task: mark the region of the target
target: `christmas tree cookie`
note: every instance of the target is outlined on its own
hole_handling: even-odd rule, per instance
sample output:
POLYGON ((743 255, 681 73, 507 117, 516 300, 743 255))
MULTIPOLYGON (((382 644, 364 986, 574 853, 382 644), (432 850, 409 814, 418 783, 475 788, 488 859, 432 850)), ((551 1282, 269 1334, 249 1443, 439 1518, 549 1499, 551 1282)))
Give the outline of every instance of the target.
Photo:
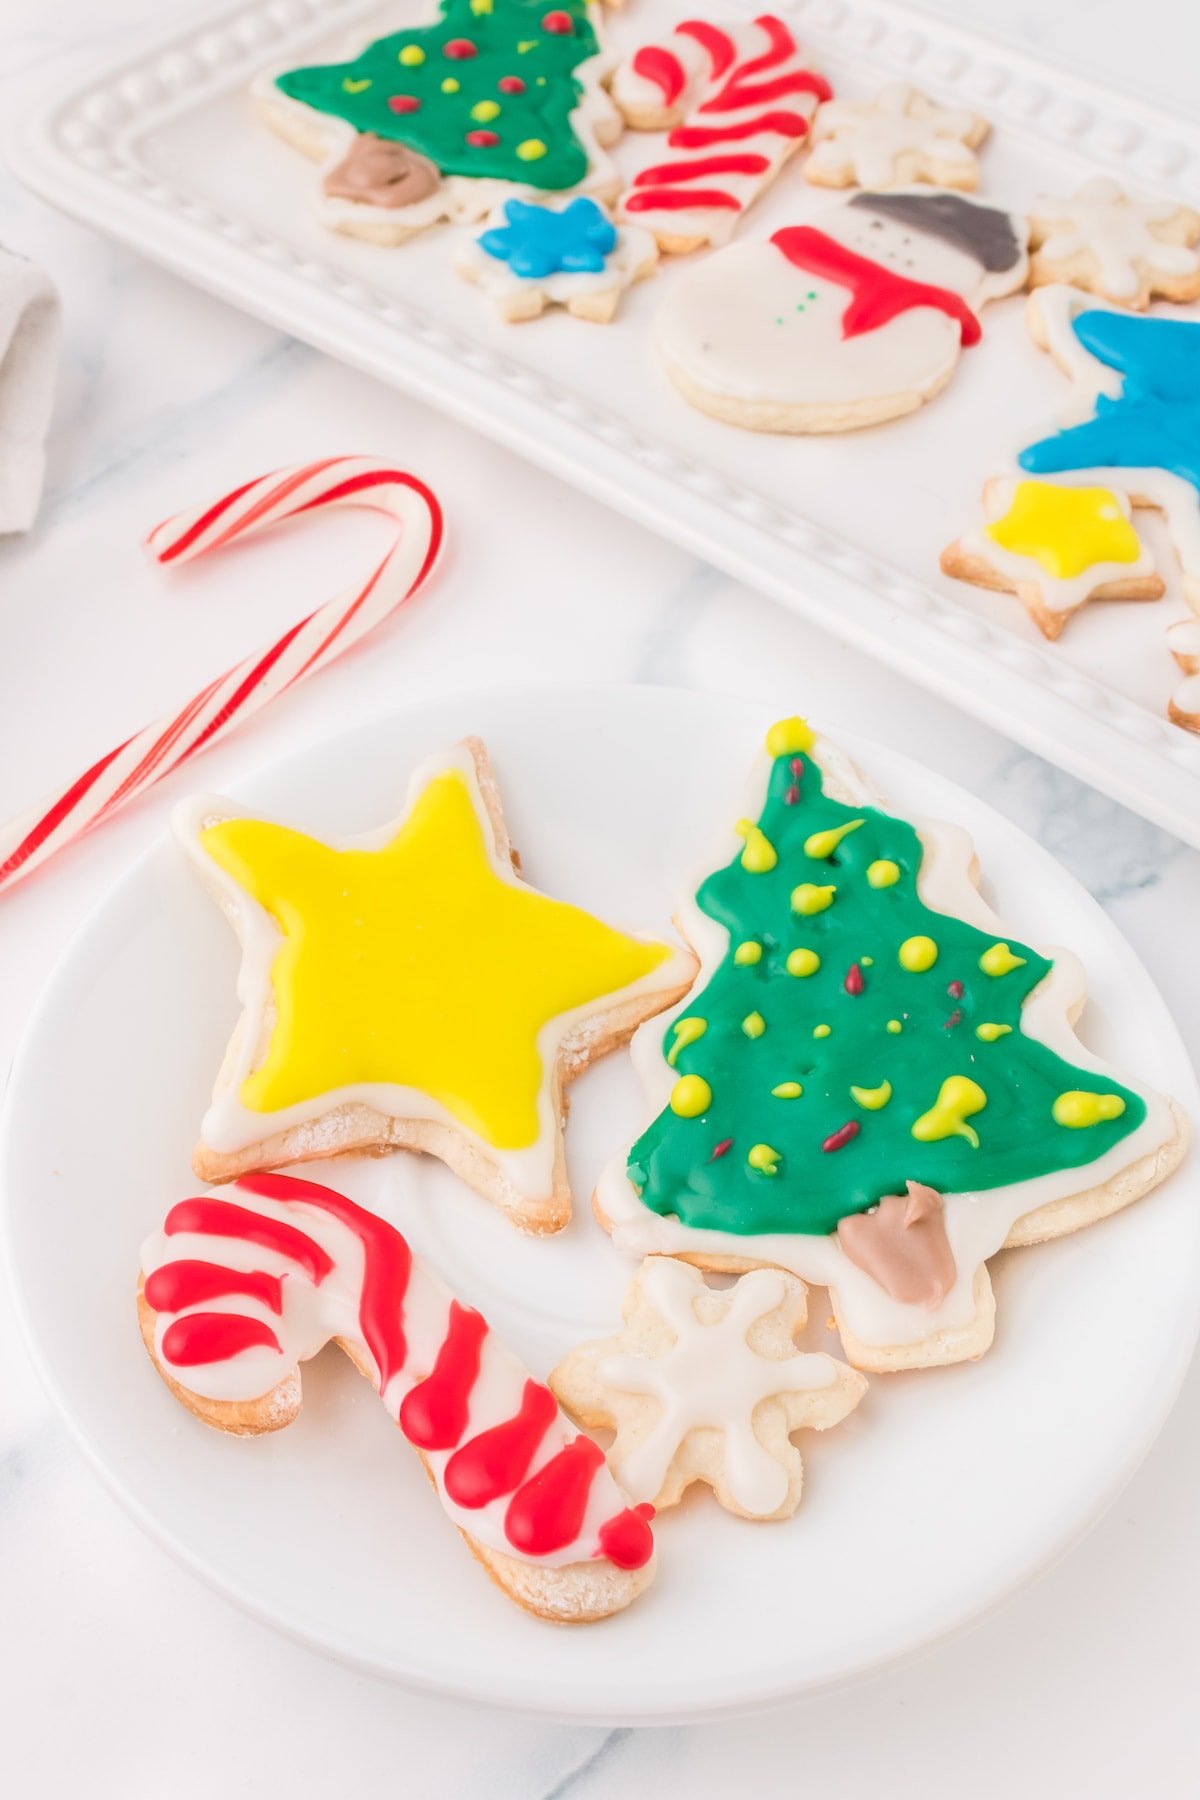
POLYGON ((603 1174, 594 1199, 597 1216, 628 1254, 665 1253, 726 1272, 772 1264, 828 1288, 845 1350, 857 1367, 880 1370, 948 1362, 982 1354, 992 1339, 994 1305, 986 1262, 1001 1246, 1048 1240, 1105 1216, 1160 1183, 1181 1157, 1187 1127, 1172 1103, 1113 1070, 1079 1043, 1071 1025, 1084 1004, 1083 969, 1068 951, 1045 955, 1009 935, 976 891, 972 844, 957 828, 896 819, 845 757, 796 718, 775 725, 727 854, 684 903, 680 920, 703 965, 696 986, 671 1016, 638 1032, 633 1053, 655 1110, 647 1129, 603 1174))
POLYGON ((606 70, 591 9, 579 0, 443 0, 435 20, 367 42, 344 61, 293 68, 260 78, 252 91, 264 117, 282 136, 323 165, 319 217, 330 227, 383 244, 398 244, 440 220, 475 221, 511 196, 581 190, 613 197, 619 184, 602 147, 619 136, 620 119, 600 84, 606 70))
POLYGON ((470 739, 416 771, 403 817, 367 837, 335 845, 246 814, 219 798, 196 798, 176 811, 175 834, 241 939, 240 1015, 193 1158, 196 1173, 207 1181, 343 1153, 412 1149, 438 1156, 525 1231, 559 1230, 571 1213, 562 1144, 563 1086, 688 988, 696 965, 678 948, 621 933, 580 909, 539 894, 518 876, 485 749, 470 739))

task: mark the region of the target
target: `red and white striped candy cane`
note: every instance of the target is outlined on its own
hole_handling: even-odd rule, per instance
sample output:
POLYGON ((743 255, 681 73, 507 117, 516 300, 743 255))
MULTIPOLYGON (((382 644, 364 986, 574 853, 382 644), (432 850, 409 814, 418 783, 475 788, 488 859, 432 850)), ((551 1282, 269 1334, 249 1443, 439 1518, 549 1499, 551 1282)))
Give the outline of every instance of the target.
POLYGON ((157 781, 229 733, 281 693, 336 658, 385 619, 420 587, 436 560, 444 532, 441 506, 432 491, 416 477, 387 463, 364 457, 337 457, 278 471, 246 484, 203 508, 176 515, 157 526, 146 540, 149 553, 163 566, 184 563, 293 517, 333 507, 360 506, 387 514, 397 522, 396 542, 365 581, 318 608, 265 649, 250 656, 206 686, 176 712, 160 718, 98 760, 66 788, 0 829, 0 893, 16 884, 64 846, 84 834, 157 781))
POLYGON ((681 239, 723 244, 731 236, 741 212, 753 202, 803 140, 819 103, 830 99, 832 91, 826 79, 810 68, 790 29, 777 17, 765 15, 755 20, 720 27, 703 20, 685 20, 676 26, 668 43, 644 46, 617 69, 611 90, 619 106, 636 127, 640 119, 674 126, 666 141, 674 156, 641 171, 620 201, 620 214, 646 225, 669 246, 681 239))

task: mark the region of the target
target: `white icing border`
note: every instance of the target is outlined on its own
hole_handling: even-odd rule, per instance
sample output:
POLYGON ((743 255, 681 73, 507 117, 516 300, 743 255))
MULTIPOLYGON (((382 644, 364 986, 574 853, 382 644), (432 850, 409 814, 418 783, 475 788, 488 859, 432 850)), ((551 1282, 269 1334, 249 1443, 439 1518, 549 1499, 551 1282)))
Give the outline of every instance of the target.
MULTIPOLYGON (((172 829, 181 847, 228 917, 238 919, 243 940, 236 994, 243 1012, 235 1053, 200 1127, 203 1145, 221 1154, 233 1153, 298 1126, 311 1123, 343 1105, 361 1103, 396 1119, 432 1120, 452 1129, 504 1174, 519 1192, 533 1199, 546 1194, 552 1185, 560 1122, 553 1104, 554 1074, 562 1048, 587 1021, 637 995, 670 987, 684 977, 688 964, 686 953, 667 940, 625 933, 641 943, 662 944, 671 952, 661 964, 629 985, 548 1021, 538 1034, 537 1046, 542 1062, 542 1082, 537 1104, 540 1134, 530 1147, 501 1150, 474 1132, 438 1102, 415 1088, 389 1083, 352 1084, 276 1111, 260 1112, 246 1107, 239 1096, 244 1082, 256 1066, 263 1025, 273 1003, 271 971, 282 938, 273 917, 204 851, 200 841, 201 830, 223 819, 260 816, 217 796, 197 796, 181 802, 172 815, 172 829)), ((499 853, 469 746, 461 744, 420 764, 410 777, 403 811, 385 825, 362 836, 317 840, 337 850, 379 850, 395 838, 427 783, 448 771, 462 774, 479 823, 491 871, 500 880, 525 893, 540 894, 499 853)))
MULTIPOLYGON (((1143 579, 1155 573, 1155 557, 1143 540, 1132 517, 1132 506, 1122 487, 1103 484, 1134 531, 1140 554, 1131 562, 1098 562, 1072 577, 1055 577, 1033 556, 1021 554, 1000 544, 982 526, 964 535, 960 543, 964 553, 987 562, 1015 583, 1037 588, 1041 604, 1051 611, 1072 612, 1104 585, 1143 579)), ((1016 476, 1003 476, 988 484, 985 499, 985 524, 994 524, 1004 518, 1013 505, 1017 488, 1026 483, 1055 487, 1086 485, 1022 471, 1016 476)))
MULTIPOLYGON (((1084 970, 1072 952, 1047 948, 1053 967, 1022 1008, 1022 1031, 1080 1067, 1127 1087, 1146 1103, 1144 1122, 1094 1162, 1002 1187, 945 1194, 945 1227, 958 1272, 954 1285, 935 1310, 896 1301, 847 1257, 834 1235, 786 1234, 739 1235, 687 1226, 675 1215, 662 1216, 645 1207, 625 1174, 630 1145, 605 1165, 595 1193, 619 1250, 635 1258, 654 1253, 744 1258, 756 1264, 777 1264, 810 1283, 835 1289, 846 1326, 865 1344, 880 1347, 918 1344, 941 1330, 966 1327, 975 1315, 974 1281, 979 1267, 1002 1247, 1017 1220, 1040 1207, 1103 1182, 1175 1139, 1178 1130, 1167 1099, 1115 1070, 1078 1041, 1070 1021, 1085 998, 1084 970)), ((661 1050, 670 1023, 689 1008, 731 950, 730 933, 699 910, 694 897, 703 879, 737 855, 743 840, 729 832, 688 886, 677 910, 678 923, 702 962, 692 990, 677 1006, 641 1026, 631 1042, 631 1053, 647 1097, 647 1127, 667 1105, 675 1077, 661 1050)), ((933 820, 916 823, 924 855, 918 878, 918 895, 930 909, 958 917, 1003 941, 1008 934, 969 876, 975 849, 962 828, 933 820)), ((849 803, 888 809, 875 787, 837 747, 818 735, 809 754, 826 776, 826 792, 849 803)), ((773 759, 764 753, 756 764, 743 805, 744 816, 757 821, 765 803, 773 759)))
MULTIPOLYGON (((606 255, 603 271, 557 271, 545 277, 526 277, 515 274, 508 263, 483 249, 479 241, 482 232, 457 245, 452 261, 456 271, 479 286, 486 296, 503 310, 507 301, 535 293, 549 303, 566 307, 575 299, 622 291, 657 265, 658 247, 651 233, 636 226, 614 223, 617 236, 613 250, 606 255)), ((503 200, 487 219, 482 230, 509 228, 503 200)), ((541 203, 544 210, 562 212, 579 195, 574 193, 541 203)))

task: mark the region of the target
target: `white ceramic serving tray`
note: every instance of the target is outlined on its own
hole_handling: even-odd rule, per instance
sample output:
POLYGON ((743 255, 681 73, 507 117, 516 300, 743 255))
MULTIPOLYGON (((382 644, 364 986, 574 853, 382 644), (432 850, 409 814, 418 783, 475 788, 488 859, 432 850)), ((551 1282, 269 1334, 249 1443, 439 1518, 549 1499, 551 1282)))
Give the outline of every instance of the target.
MULTIPOLYGON (((47 198, 218 294, 475 426, 759 588, 1196 844, 1200 844, 1200 739, 1167 722, 1164 704, 1178 674, 1165 648, 1164 625, 1187 612, 1175 582, 1161 602, 1087 607, 1056 646, 1044 643, 1016 600, 951 582, 938 573, 939 550, 977 519, 980 485, 1049 422, 1065 396, 1066 380, 1028 338, 1019 297, 986 309, 983 346, 966 353, 948 391, 914 417, 839 438, 784 439, 743 432, 696 413, 674 390, 654 358, 651 323, 671 267, 629 293, 614 324, 598 328, 559 314, 509 327, 450 269, 451 229, 441 226, 398 250, 373 247, 323 231, 312 217, 317 170, 258 121, 246 85, 259 70, 339 54, 348 36, 430 17, 433 0, 263 0, 223 7, 56 98, 26 123, 12 145, 17 171, 47 198)), ((1200 189, 1200 127, 985 38, 886 1, 800 0, 786 11, 840 94, 863 98, 888 79, 912 79, 947 101, 985 111, 995 130, 983 153, 981 196, 1020 208, 1045 189, 1068 192, 1091 172, 1111 172, 1131 187, 1197 200, 1200 189)), ((750 236, 817 215, 834 197, 804 181, 795 161, 742 228, 750 236)), ((668 0, 640 0, 605 23, 615 49, 654 35, 681 14, 668 0)), ((616 150, 630 172, 655 152, 654 139, 631 133, 616 150)))

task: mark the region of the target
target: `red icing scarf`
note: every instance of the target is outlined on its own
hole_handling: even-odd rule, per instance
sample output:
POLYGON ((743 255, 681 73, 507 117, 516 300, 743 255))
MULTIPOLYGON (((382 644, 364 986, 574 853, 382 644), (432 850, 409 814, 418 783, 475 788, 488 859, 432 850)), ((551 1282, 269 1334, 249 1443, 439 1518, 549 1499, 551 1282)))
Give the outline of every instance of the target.
POLYGON ((906 311, 920 307, 935 308, 958 322, 963 347, 975 345, 982 337, 980 323, 960 295, 939 286, 913 281, 853 251, 814 227, 803 226, 780 229, 770 240, 797 268, 851 290, 851 299, 842 319, 842 338, 849 338, 878 329, 906 311))

